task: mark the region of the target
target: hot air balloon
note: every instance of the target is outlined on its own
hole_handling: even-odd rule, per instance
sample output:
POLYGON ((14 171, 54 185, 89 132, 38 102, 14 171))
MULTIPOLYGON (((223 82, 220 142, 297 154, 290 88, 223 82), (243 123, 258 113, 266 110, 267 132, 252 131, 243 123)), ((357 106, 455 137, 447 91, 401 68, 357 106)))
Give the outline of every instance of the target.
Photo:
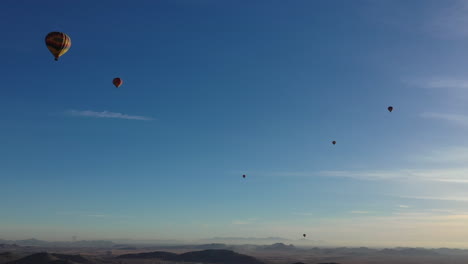
POLYGON ((390 106, 387 108, 389 112, 392 112, 393 111, 393 107, 391 106, 390 106))
POLYGON ((335 145, 336 143, 336 141, 332 141, 332 144, 335 145))
POLYGON ((241 176, 244 178, 246 178, 246 175, 241 176))
POLYGON ((118 78, 114 78, 113 81, 113 83, 117 88, 121 86, 123 82, 122 79, 118 78))
POLYGON ((306 236, 306 234, 303 234, 304 239, 306 236))
POLYGON ((71 45, 71 40, 69 36, 64 33, 60 32, 51 32, 46 36, 45 40, 47 47, 52 54, 57 62, 58 58, 64 54, 70 49, 71 45))

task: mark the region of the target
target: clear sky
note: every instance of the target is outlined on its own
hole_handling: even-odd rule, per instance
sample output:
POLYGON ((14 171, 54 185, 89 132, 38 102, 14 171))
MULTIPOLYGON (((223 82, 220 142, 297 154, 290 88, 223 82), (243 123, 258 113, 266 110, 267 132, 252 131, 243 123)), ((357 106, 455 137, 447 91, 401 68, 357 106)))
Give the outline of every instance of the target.
POLYGON ((1 61, 0 112, 0 238, 68 240, 75 234, 80 239, 110 239, 115 238, 188 240, 213 237, 279 237, 298 239, 306 232, 309 240, 322 240, 335 245, 385 246, 390 245, 467 247, 468 236, 468 1, 346 1, 211 0, 109 1, 68 1, 56 2, 7 0, 0 2, 1 61), (45 34, 61 30, 71 37, 72 48, 56 63, 44 44, 45 34), (121 77, 125 83, 117 90, 112 84, 113 77, 121 77), (388 105, 395 107, 392 113, 387 112, 388 105))

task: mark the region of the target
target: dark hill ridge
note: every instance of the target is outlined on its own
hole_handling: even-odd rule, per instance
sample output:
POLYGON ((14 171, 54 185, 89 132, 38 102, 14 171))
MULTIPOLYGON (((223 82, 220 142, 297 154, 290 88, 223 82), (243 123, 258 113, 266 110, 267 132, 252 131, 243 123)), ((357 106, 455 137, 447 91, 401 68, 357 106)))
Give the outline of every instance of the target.
POLYGON ((205 250, 201 251, 197 251, 189 252, 181 254, 177 254, 166 252, 157 252, 134 254, 127 254, 119 256, 118 258, 125 259, 147 259, 152 258, 161 260, 172 261, 198 262, 216 264, 262 264, 264 263, 250 256, 239 254, 235 252, 228 250, 205 250))
POLYGON ((246 255, 239 254, 235 252, 228 250, 206 250, 202 251, 189 252, 179 255, 183 261, 196 262, 217 263, 230 264, 228 263, 236 264, 234 263, 253 264, 258 264, 263 263, 254 258, 246 255))
MULTIPOLYGON (((320 264, 341 264, 339 263, 331 262, 328 262, 324 263, 317 263, 320 264)), ((292 263, 295 264, 306 264, 302 262, 298 262, 296 263, 292 263)))
POLYGON ((6 263, 9 264, 93 264, 95 263, 80 255, 70 255, 62 254, 48 253, 42 252, 44 253, 39 253, 33 254, 23 258, 13 261, 6 263))
POLYGON ((14 253, 10 252, 3 252, 1 253, 0 254, 0 263, 3 263, 10 262, 17 259, 21 258, 22 257, 14 253))
POLYGON ((131 254, 126 254, 118 256, 117 258, 126 259, 159 259, 163 260, 174 261, 178 260, 179 255, 174 253, 167 252, 161 251, 156 251, 154 252, 143 253, 131 254))

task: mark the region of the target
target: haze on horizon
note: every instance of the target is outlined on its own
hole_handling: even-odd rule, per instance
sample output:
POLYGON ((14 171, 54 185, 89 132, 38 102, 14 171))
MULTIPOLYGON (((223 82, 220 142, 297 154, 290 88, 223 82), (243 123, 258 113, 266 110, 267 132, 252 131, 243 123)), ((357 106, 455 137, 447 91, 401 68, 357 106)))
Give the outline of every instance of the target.
POLYGON ((280 237, 298 241, 305 232, 308 239, 338 246, 364 246, 465 247, 468 243, 468 103, 468 1, 404 0, 265 1, 171 0, 149 1, 64 1, 59 5, 51 2, 6 0, 0 3, 0 30, 3 36, 1 68, 0 127, 0 239, 70 240, 73 235, 85 240, 122 238, 191 241, 213 237, 280 237), (51 31, 64 31, 72 40, 71 49, 56 63, 44 44, 44 36, 51 31), (118 90, 111 84, 116 76, 125 82, 118 90), (387 112, 388 105, 395 107, 392 113, 387 112))

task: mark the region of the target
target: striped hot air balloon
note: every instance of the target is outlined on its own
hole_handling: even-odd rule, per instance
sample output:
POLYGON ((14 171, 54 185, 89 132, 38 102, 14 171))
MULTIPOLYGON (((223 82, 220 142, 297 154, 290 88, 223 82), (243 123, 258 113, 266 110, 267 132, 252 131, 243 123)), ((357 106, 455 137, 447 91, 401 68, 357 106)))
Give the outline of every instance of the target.
POLYGON ((71 45, 71 40, 69 36, 64 33, 60 32, 51 32, 46 36, 45 40, 47 47, 52 54, 57 62, 58 58, 64 54, 70 49, 71 45))
POLYGON ((123 82, 121 78, 114 78, 113 81, 113 83, 117 88, 121 86, 123 82))

